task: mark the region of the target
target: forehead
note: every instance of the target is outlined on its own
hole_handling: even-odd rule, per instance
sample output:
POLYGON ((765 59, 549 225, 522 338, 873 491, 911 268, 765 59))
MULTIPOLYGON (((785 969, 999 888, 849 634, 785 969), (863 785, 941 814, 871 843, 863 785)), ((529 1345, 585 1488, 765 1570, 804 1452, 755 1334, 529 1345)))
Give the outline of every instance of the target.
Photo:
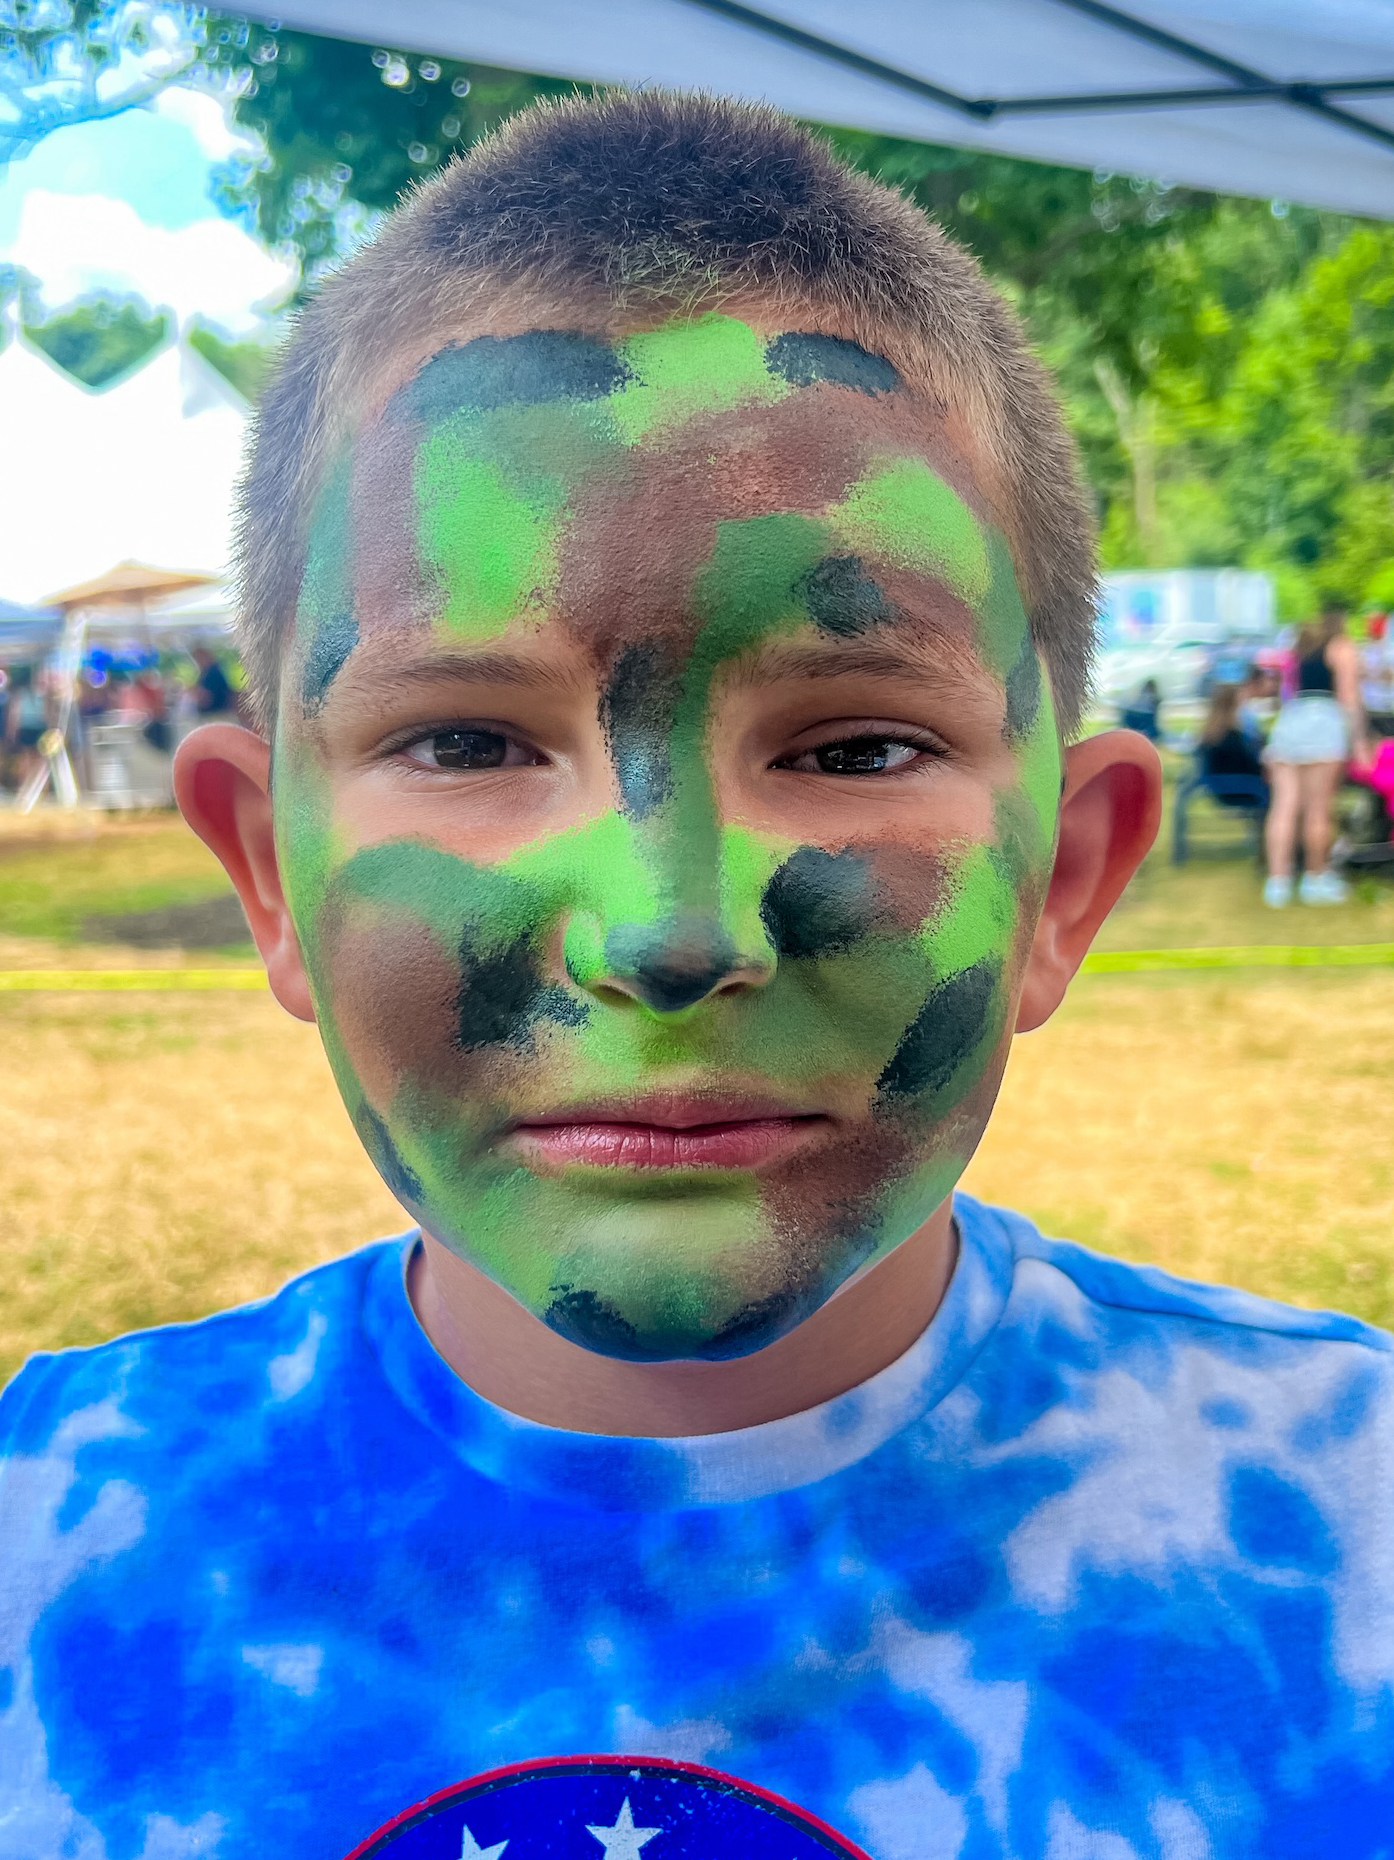
POLYGON ((369 631, 423 621, 454 641, 486 641, 525 619, 559 621, 597 645, 743 609, 768 608, 819 608, 831 631, 859 631, 916 581, 935 584, 962 611, 980 611, 1004 564, 1000 539, 982 519, 971 466, 950 440, 941 408, 906 382, 891 360, 827 331, 761 330, 733 316, 709 314, 614 338, 574 330, 536 329, 453 342, 429 358, 357 435, 320 501, 306 582, 344 582, 332 605, 369 631))

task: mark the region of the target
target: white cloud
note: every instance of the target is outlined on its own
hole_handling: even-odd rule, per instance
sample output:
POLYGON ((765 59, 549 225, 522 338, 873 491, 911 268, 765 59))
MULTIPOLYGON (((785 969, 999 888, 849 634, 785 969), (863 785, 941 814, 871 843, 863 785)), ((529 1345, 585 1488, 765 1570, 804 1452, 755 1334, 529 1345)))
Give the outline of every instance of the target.
POLYGON ((204 156, 211 162, 222 162, 234 155, 253 155, 259 152, 259 139, 232 122, 225 100, 207 87, 171 86, 159 93, 152 108, 157 115, 186 129, 192 134, 204 156))
POLYGON ((91 291, 135 292, 153 305, 170 307, 181 322, 197 314, 234 331, 247 331, 286 297, 294 282, 293 265, 267 251, 232 221, 211 217, 177 229, 148 225, 128 202, 102 195, 59 194, 35 189, 25 194, 15 235, 0 254, 38 278, 44 302, 51 310, 91 291))

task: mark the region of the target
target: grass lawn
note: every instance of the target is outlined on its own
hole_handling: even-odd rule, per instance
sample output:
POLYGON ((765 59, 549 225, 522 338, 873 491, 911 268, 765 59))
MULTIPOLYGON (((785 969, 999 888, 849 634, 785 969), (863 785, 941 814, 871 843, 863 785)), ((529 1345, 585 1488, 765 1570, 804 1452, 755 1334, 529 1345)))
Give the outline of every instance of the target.
MULTIPOLYGON (((1017 1043, 996 1118, 965 1185, 1093 1246, 1310 1305, 1333 1305, 1394 1326, 1394 969, 1082 977, 1051 1026, 1017 1043)), ((259 994, 35 994, 0 995, 0 1111, 7 1140, 0 1223, 0 1380, 32 1349, 94 1341, 134 1326, 189 1317, 272 1290, 292 1272, 406 1224, 363 1156, 340 1105, 315 1035, 259 994)), ((103 825, 4 821, 0 831, 0 967, 201 965, 242 959, 246 946, 161 947, 148 937, 150 915, 198 908, 227 889, 210 857, 175 818, 160 817, 103 825), (139 921, 143 944, 86 940, 117 935, 112 917, 139 921)), ((1178 873, 1156 854, 1100 939, 1110 949, 1266 942, 1394 941, 1394 888, 1384 887, 1338 911, 1263 912, 1252 861, 1202 859, 1178 873)))
MULTIPOLYGON (((21 818, 0 815, 0 966, 49 966, 56 945, 76 951, 85 944, 94 956, 106 945, 123 946, 119 927, 112 919, 144 918, 173 909, 177 912, 231 897, 230 885, 217 861, 176 815, 163 813, 127 818, 82 815, 68 820, 54 813, 21 818), (24 962, 43 953, 45 962, 24 962)), ((243 926, 231 943, 211 946, 218 955, 252 960, 255 954, 243 926)))

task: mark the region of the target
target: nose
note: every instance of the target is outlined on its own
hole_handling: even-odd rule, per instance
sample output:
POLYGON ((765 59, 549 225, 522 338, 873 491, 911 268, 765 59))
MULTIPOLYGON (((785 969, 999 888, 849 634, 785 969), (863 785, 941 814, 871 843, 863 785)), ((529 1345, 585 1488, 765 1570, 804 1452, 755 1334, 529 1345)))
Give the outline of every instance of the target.
POLYGON ((729 934, 718 920, 684 914, 652 927, 623 924, 613 926, 604 939, 605 974, 597 990, 630 997, 660 1016, 681 1013, 712 997, 758 987, 768 978, 769 966, 758 953, 743 957, 729 934))
POLYGON ((572 983, 610 1006, 634 1005, 656 1016, 680 1015, 716 997, 762 987, 775 973, 777 955, 759 907, 772 856, 759 856, 737 830, 692 831, 676 850, 614 813, 574 846, 575 863, 564 910, 562 960, 572 983))

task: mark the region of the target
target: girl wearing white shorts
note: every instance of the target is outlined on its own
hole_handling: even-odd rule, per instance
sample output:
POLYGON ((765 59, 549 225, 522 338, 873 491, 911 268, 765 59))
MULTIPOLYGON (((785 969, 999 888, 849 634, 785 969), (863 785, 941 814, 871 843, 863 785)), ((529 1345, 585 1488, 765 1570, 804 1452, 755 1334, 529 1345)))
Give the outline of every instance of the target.
POLYGON ((1359 663, 1355 646, 1345 635, 1345 611, 1331 607, 1316 625, 1304 627, 1297 641, 1297 689, 1282 706, 1264 754, 1273 793, 1265 830, 1269 874, 1264 891, 1264 903, 1276 908, 1292 902, 1295 853, 1300 823, 1305 870, 1296 894, 1303 903, 1322 905, 1342 903, 1349 889, 1328 867, 1336 789, 1353 747, 1364 747, 1365 723, 1359 690, 1359 663))

